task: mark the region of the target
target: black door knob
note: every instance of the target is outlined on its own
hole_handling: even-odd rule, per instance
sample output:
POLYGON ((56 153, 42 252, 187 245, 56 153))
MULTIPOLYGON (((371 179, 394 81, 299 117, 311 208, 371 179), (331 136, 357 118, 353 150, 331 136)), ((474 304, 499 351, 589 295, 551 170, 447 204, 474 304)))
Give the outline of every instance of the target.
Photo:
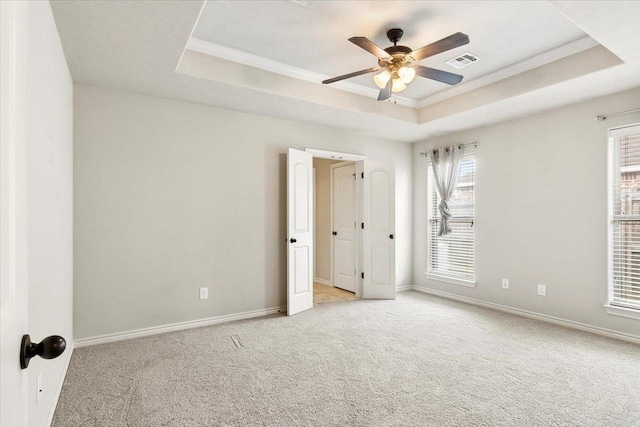
POLYGON ((390 234, 389 238, 392 239, 394 239, 394 235, 392 234, 390 234))
POLYGON ((291 238, 290 241, 290 243, 295 243, 298 241, 294 238, 291 238))
POLYGON ((336 233, 338 232, 334 231, 331 233, 335 236, 338 234, 336 233))
POLYGON ((47 337, 37 344, 31 342, 29 334, 23 335, 20 354, 20 362, 22 370, 28 367, 31 358, 37 355, 45 359, 52 359, 57 357, 64 352, 67 343, 63 337, 55 335, 47 337))

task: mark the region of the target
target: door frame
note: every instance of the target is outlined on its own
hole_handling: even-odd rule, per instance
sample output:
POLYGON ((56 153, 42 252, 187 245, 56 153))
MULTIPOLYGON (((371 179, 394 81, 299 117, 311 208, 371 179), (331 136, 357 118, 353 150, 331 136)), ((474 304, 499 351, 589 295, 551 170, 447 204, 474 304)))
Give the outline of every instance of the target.
MULTIPOLYGON (((361 206, 362 200, 358 191, 357 168, 358 161, 353 161, 349 160, 336 163, 330 165, 330 226, 331 230, 335 230, 334 225, 334 172, 336 168, 348 166, 353 164, 356 170, 356 186, 354 195, 355 197, 355 216, 356 224, 361 221, 361 206)), ((356 225, 355 230, 354 241, 356 276, 356 296, 361 297, 361 282, 358 278, 358 275, 361 271, 361 246, 360 242, 361 238, 361 231, 356 225)), ((330 274, 333 288, 335 287, 334 266, 334 240, 332 237, 330 247, 330 274)))
MULTIPOLYGON (((350 162, 355 163, 356 169, 356 178, 364 170, 363 161, 367 159, 366 155, 310 148, 305 148, 304 151, 312 154, 313 158, 318 158, 334 160, 343 160, 341 163, 350 162)), ((362 230, 356 226, 356 297, 362 298, 362 290, 363 282, 360 277, 362 270, 361 260, 362 256, 362 230)), ((362 223, 362 179, 356 179, 356 221, 362 223)), ((330 175, 331 198, 330 205, 331 227, 333 227, 333 172, 330 175)), ((333 285, 333 238, 330 247, 331 273, 332 287, 333 285)), ((315 185, 313 189, 315 198, 315 185)), ((314 214, 316 209, 314 205, 314 214)), ((315 244, 315 235, 314 237, 314 246, 315 244)))
POLYGON ((310 148, 305 148, 304 151, 312 154, 313 158, 321 158, 335 160, 339 160, 356 162, 367 159, 365 155, 349 153, 337 152, 333 151, 316 149, 310 148))
POLYGON ((1 354, 0 375, 2 381, 0 389, 0 425, 28 425, 28 373, 20 369, 19 360, 20 338, 28 329, 27 232, 27 158, 25 128, 26 53, 27 45, 28 5, 20 2, 0 2, 0 37, 2 44, 0 67, 0 86, 2 93, 0 113, 0 239, 0 289, 1 299, 0 310, 1 324, 0 344, 1 354))

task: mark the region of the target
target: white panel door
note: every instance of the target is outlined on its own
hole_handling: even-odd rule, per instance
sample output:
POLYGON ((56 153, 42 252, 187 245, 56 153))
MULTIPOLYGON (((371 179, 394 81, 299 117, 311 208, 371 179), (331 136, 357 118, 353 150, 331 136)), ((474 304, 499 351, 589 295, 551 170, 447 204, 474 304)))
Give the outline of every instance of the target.
POLYGON ((363 287, 362 298, 395 299, 395 190, 393 161, 387 160, 363 160, 364 175, 363 184, 363 198, 362 215, 364 226, 362 232, 362 255, 363 287))
POLYGON ((333 168, 333 282, 334 286, 352 292, 356 292, 356 260, 355 233, 356 229, 355 178, 355 164, 333 168))
POLYGON ((292 315, 313 308, 313 183, 313 158, 311 154, 302 151, 289 148, 288 157, 287 192, 287 279, 287 314, 292 315))
POLYGON ((27 14, 28 2, 0 2, 0 38, 2 46, 0 53, 0 90, 2 94, 0 113, 0 324, 0 426, 28 426, 27 405, 27 371, 20 368, 19 353, 22 335, 27 333, 28 320, 27 245, 27 181, 26 176, 27 164, 25 130, 26 71, 25 66, 27 35, 27 14))

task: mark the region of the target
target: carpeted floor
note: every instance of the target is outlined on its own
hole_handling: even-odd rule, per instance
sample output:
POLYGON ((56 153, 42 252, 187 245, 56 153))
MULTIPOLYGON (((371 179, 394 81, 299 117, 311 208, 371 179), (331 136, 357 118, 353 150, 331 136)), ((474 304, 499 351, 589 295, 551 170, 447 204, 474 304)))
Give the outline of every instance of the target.
POLYGON ((362 300, 324 304, 292 317, 275 316, 207 327, 75 350, 54 418, 53 426, 222 426, 226 425, 313 426, 640 426, 640 346, 486 309, 412 292, 403 292, 393 301, 362 300), (243 345, 237 349, 232 336, 243 345))

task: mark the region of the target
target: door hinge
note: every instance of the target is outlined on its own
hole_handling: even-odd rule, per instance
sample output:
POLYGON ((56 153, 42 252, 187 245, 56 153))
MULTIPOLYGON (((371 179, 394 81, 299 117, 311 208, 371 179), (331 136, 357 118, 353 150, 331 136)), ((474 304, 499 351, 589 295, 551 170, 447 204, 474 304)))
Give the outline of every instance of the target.
POLYGON ((361 278, 364 279, 364 272, 361 273, 361 278))
POLYGON ((364 229, 364 223, 361 223, 361 228, 364 229))
POLYGON ((364 179, 364 172, 361 173, 361 178, 364 179))

